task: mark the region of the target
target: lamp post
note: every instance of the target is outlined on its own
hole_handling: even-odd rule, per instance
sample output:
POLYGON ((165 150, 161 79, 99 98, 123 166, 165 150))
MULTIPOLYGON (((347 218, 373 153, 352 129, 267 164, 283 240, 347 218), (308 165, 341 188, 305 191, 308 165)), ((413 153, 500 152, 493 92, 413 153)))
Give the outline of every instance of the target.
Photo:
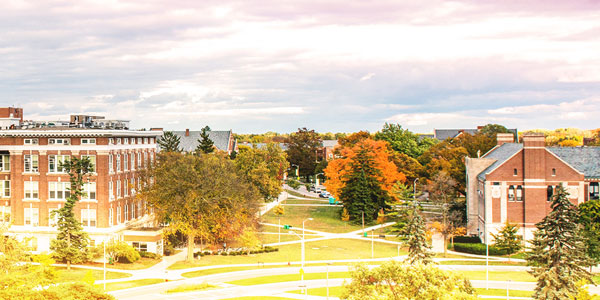
POLYGON ((363 237, 365 233, 364 226, 364 210, 361 211, 362 221, 362 225, 363 237))
POLYGON ((328 300, 329 298, 329 285, 328 278, 329 280, 328 273, 328 269, 329 265, 333 264, 331 263, 327 263, 326 268, 326 274, 327 272, 326 279, 326 284, 327 290, 326 299, 328 300))
POLYGON ((371 243, 372 260, 374 257, 374 230, 373 228, 371 235, 371 243))
POLYGON ((295 172, 296 174, 297 179, 296 177, 297 180, 299 176, 299 166, 294 164, 292 164, 289 166, 296 167, 296 172, 295 172))
MULTIPOLYGON (((290 234, 294 234, 295 235, 299 238, 301 239, 301 267, 300 271, 301 277, 302 286, 306 287, 304 284, 304 275, 305 255, 305 245, 304 234, 301 236, 296 233, 293 231, 289 231, 290 234)), ((306 219, 305 221, 311 219, 312 221, 312 218, 308 218, 310 219, 306 219)), ((304 231, 304 227, 303 225, 303 229, 304 231)), ((303 223, 304 226, 304 221, 303 223)))
POLYGON ((419 179, 420 178, 416 178, 413 182, 413 199, 416 204, 416 183, 419 179))
POLYGON ((106 239, 103 243, 103 258, 104 256, 103 263, 103 288, 105 292, 106 290, 106 239))
POLYGON ((319 173, 315 175, 315 187, 319 186, 319 180, 318 176, 321 175, 323 175, 323 173, 319 173))

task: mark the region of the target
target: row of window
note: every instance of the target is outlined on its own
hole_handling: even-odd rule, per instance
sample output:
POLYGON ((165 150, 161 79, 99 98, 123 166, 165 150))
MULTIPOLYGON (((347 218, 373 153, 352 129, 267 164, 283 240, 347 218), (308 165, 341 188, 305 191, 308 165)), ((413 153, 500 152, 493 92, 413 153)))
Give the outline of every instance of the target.
MULTIPOLYGON (((123 211, 123 218, 124 222, 135 219, 137 214, 138 218, 139 217, 146 214, 146 203, 139 201, 136 203, 124 203, 123 207, 119 206, 116 207, 116 224, 121 224, 122 221, 121 214, 123 211)), ((113 219, 113 209, 112 206, 109 210, 109 226, 114 226, 113 219)))
POLYGON ((118 199, 124 197, 122 196, 128 197, 130 192, 132 196, 135 194, 136 186, 138 190, 141 189, 141 180, 138 176, 136 185, 136 178, 131 177, 133 178, 120 180, 115 180, 115 184, 113 186, 113 180, 109 181, 109 196, 110 200, 115 199, 114 186, 116 184, 116 196, 118 199))
MULTIPOLYGON (((31 226, 39 226, 39 208, 25 207, 24 210, 24 225, 31 226)), ((96 213, 96 209, 89 209, 85 208, 80 211, 81 222, 84 227, 96 227, 96 220, 97 218, 96 213)), ((49 226, 56 226, 58 218, 57 217, 57 211, 61 208, 59 207, 55 209, 50 209, 48 213, 48 218, 49 226)))
MULTIPOLYGON (((70 182, 48 182, 48 200, 64 200, 70 196, 70 182)), ((24 181, 24 199, 31 200, 39 200, 39 181, 24 181)), ((83 184, 83 191, 82 200, 96 200, 96 182, 89 182, 83 184)), ((10 180, 2 180, 0 183, 3 192, 1 193, 2 197, 10 197, 10 180)))
POLYGON ((137 163, 137 168, 142 168, 142 158, 145 166, 148 164, 148 158, 152 163, 154 160, 154 153, 140 152, 126 154, 128 153, 119 154, 109 154, 109 173, 115 172, 115 166, 117 172, 130 170, 134 171, 136 167, 136 161, 137 163))
MULTIPOLYGON (((154 138, 143 137, 145 138, 109 138, 109 145, 130 144, 153 144, 157 141, 154 138)), ((48 138, 48 145, 71 145, 71 139, 69 138, 48 138)), ((39 138, 28 138, 24 140, 24 145, 39 145, 39 138)), ((96 138, 81 138, 81 144, 85 145, 96 144, 96 138)))
MULTIPOLYGON (((53 173, 65 173, 65 169, 61 166, 71 160, 71 155, 48 155, 48 172, 53 173)), ((23 159, 24 161, 24 172, 36 173, 39 172, 39 155, 35 154, 26 154, 23 159)), ((82 159, 87 157, 91 161, 92 170, 95 170, 96 160, 96 155, 81 155, 82 159)))
POLYGON ((126 144, 124 145, 131 144, 154 144, 155 142, 155 138, 151 138, 145 137, 144 138, 138 137, 137 139, 135 138, 110 138, 109 141, 109 145, 113 145, 126 144))

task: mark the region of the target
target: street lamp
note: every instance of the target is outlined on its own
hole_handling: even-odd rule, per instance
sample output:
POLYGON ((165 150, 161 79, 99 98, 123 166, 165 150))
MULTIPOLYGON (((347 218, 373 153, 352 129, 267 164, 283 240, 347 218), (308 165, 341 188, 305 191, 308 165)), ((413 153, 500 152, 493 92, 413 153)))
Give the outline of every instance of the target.
MULTIPOLYGON (((294 234, 295 235, 299 238, 301 239, 301 268, 300 270, 302 285, 305 286, 304 283, 304 275, 305 255, 305 247, 304 232, 302 236, 299 235, 293 231, 289 231, 290 234, 294 234)), ((303 223, 303 232, 304 230, 304 221, 303 223)), ((307 219, 307 220, 311 219, 312 221, 312 218, 307 219)))
POLYGON ((326 268, 326 274, 327 272, 326 279, 327 294, 326 296, 327 298, 325 299, 329 300, 329 283, 328 278, 329 280, 328 271, 329 265, 332 265, 332 263, 327 263, 326 268))
POLYGON ((289 165, 292 167, 296 167, 296 173, 295 171, 296 175, 297 179, 299 176, 299 166, 294 164, 289 165))
POLYGON ((315 175, 315 186, 319 186, 319 180, 318 176, 320 175, 324 175, 323 173, 319 173, 315 175))

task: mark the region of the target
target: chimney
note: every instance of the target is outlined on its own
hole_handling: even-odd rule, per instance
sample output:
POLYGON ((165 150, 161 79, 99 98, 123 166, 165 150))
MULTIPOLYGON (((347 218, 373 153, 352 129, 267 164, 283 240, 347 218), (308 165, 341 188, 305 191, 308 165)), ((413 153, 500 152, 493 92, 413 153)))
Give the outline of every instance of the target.
POLYGON ((189 129, 186 129, 185 136, 188 137, 189 137, 189 133, 190 133, 189 129))
POLYGON ((150 128, 150 131, 163 131, 163 128, 150 128))
POLYGON ((545 138, 544 134, 538 133, 535 133, 531 134, 523 135, 522 140, 523 142, 523 146, 525 149, 530 148, 544 148, 545 146, 545 138))
POLYGON ((511 133, 497 133, 496 137, 497 139, 497 145, 500 146, 506 143, 514 143, 514 135, 511 133))

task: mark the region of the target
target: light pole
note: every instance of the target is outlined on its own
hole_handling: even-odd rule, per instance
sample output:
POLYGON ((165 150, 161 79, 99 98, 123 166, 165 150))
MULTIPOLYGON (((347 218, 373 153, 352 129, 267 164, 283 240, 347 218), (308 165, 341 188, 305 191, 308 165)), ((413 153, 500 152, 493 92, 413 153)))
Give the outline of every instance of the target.
MULTIPOLYGON (((304 275, 305 255, 305 245, 304 234, 301 236, 296 233, 293 231, 289 231, 290 234, 294 234, 295 235, 301 239, 301 267, 300 271, 301 277, 302 286, 306 287, 304 284, 304 275)), ((313 219, 311 218, 310 218, 306 220, 313 219)))
POLYGON ((374 230, 373 228, 371 235, 371 239, 372 243, 371 244, 372 248, 371 246, 372 250, 371 248, 372 252, 372 260, 374 257, 374 230))
POLYGON ((413 182, 413 199, 416 204, 416 183, 419 179, 420 178, 416 178, 413 182))
POLYGON ((296 167, 296 172, 295 172, 296 174, 297 179, 296 177, 297 180, 299 176, 299 166, 294 164, 292 164, 289 166, 296 167))
POLYGON ((487 219, 484 224, 484 237, 486 245, 486 290, 490 289, 489 288, 489 243, 488 236, 487 219))
POLYGON ((103 258, 104 256, 103 263, 103 288, 105 292, 106 290, 106 239, 103 243, 103 258))
POLYGON ((326 267, 326 271, 327 275, 326 276, 326 282, 327 292, 326 299, 328 300, 329 298, 329 287, 328 278, 329 280, 328 273, 328 269, 329 265, 333 264, 331 263, 327 263, 326 267))
POLYGON ((319 173, 315 175, 315 187, 319 186, 319 180, 318 176, 321 175, 323 175, 323 173, 319 173))
POLYGON ((365 210, 361 211, 362 221, 362 225, 363 237, 365 233, 364 226, 364 211, 365 210))

